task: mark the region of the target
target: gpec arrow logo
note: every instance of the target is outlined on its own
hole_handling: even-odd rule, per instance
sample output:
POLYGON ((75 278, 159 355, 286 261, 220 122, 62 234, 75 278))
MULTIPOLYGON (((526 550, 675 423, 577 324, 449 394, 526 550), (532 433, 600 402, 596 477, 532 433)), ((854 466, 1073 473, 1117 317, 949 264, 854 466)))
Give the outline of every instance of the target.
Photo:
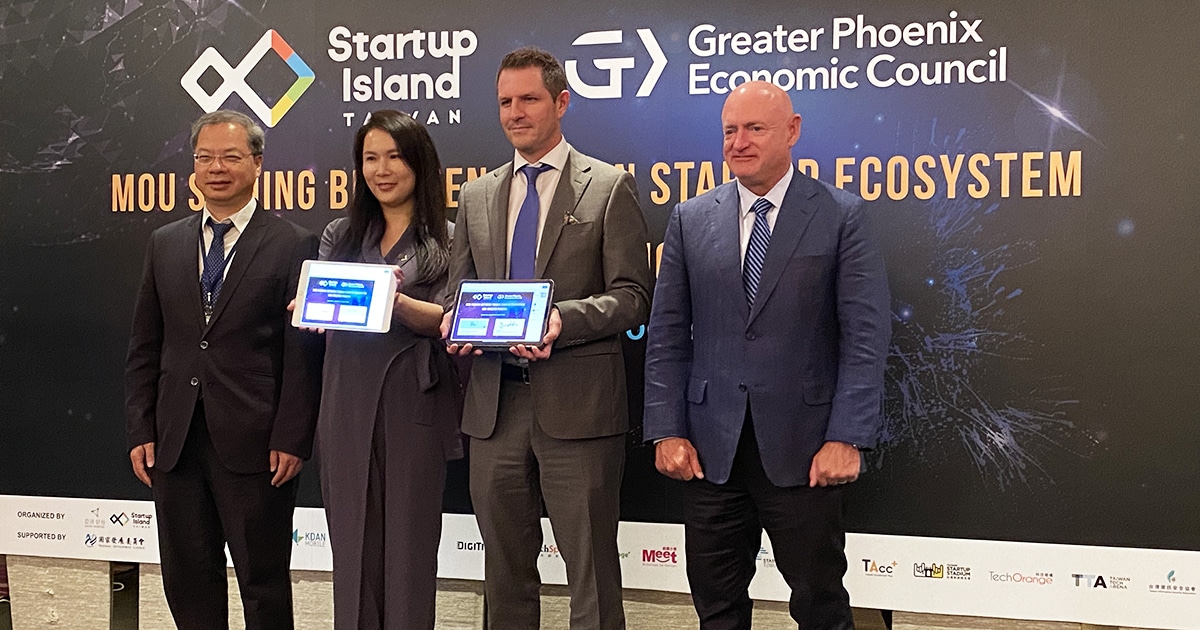
MULTIPOLYGON (((616 57, 595 59, 591 62, 596 69, 608 71, 608 83, 603 85, 592 85, 583 81, 578 72, 578 61, 574 59, 566 60, 564 68, 570 85, 580 96, 591 99, 605 99, 620 98, 622 94, 622 76, 623 70, 635 67, 634 57, 616 57)), ((667 59, 650 29, 645 28, 636 30, 652 61, 651 68, 641 83, 635 96, 642 97, 650 95, 667 64, 667 59)), ((572 46, 582 46, 612 44, 621 44, 623 40, 623 30, 609 30, 607 31, 592 31, 579 36, 572 42, 572 46)))
POLYGON ((314 81, 315 75, 311 69, 274 29, 267 30, 235 68, 213 47, 207 48, 181 78, 180 84, 205 112, 213 112, 220 108, 232 93, 236 93, 268 127, 274 127, 314 81), (269 108, 259 95, 246 83, 246 78, 268 52, 273 50, 296 75, 297 79, 273 107, 269 108), (223 82, 212 94, 208 94, 197 81, 210 67, 223 77, 223 82))

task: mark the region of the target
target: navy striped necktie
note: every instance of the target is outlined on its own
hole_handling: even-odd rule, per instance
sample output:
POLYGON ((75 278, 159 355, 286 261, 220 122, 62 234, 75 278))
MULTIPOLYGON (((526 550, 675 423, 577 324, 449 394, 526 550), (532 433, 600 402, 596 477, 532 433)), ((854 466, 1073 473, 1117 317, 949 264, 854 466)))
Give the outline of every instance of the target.
POLYGON ((212 218, 208 218, 208 226, 213 230, 213 238, 204 259, 204 266, 201 278, 203 304, 206 317, 211 317, 223 281, 225 268, 228 258, 225 254, 224 248, 225 234, 235 226, 231 223, 215 222, 212 218))
POLYGON ((763 197, 754 202, 751 209, 754 213, 755 217, 743 264, 743 283, 748 304, 752 306, 755 299, 771 233, 766 214, 774 207, 770 201, 763 197))

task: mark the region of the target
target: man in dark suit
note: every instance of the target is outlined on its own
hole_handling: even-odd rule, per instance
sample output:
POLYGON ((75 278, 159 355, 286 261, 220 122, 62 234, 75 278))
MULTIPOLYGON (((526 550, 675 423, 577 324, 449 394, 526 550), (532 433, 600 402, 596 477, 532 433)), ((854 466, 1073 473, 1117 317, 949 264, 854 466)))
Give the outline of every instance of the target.
POLYGON ((157 516, 164 590, 175 621, 180 630, 228 628, 225 546, 228 542, 242 596, 247 629, 291 629, 293 625, 290 574, 291 532, 298 472, 311 452, 319 399, 323 339, 289 326, 286 306, 295 290, 302 261, 317 257, 318 237, 291 223, 259 210, 252 193, 262 165, 263 131, 250 118, 235 111, 218 111, 202 116, 192 126, 196 186, 204 196, 204 211, 160 228, 151 235, 133 321, 126 371, 127 434, 134 474, 152 490, 157 516))
POLYGON ((889 298, 882 258, 869 239, 861 199, 796 172, 790 156, 802 123, 785 92, 768 83, 752 82, 738 86, 727 99, 722 112, 725 160, 737 180, 677 206, 669 218, 648 335, 644 429, 646 440, 656 442, 656 467, 669 477, 687 481, 685 527, 689 582, 703 630, 750 628, 752 605, 748 592, 764 527, 770 537, 777 566, 791 589, 790 614, 804 630, 837 630, 853 627, 848 595, 841 582, 846 569, 841 485, 855 480, 860 472, 860 451, 875 444, 880 421, 883 375, 890 334, 889 298))
MULTIPOLYGON (((570 100, 563 68, 553 56, 536 49, 519 49, 503 58, 497 82, 501 124, 515 151, 514 160, 462 187, 450 265, 450 294, 462 279, 553 278, 555 302, 541 346, 515 345, 507 351, 476 355, 467 387, 462 432, 470 436, 470 481, 472 501, 485 545, 485 589, 488 627, 499 630, 538 629, 540 577, 536 565, 542 542, 540 523, 543 501, 567 569, 573 630, 624 628, 620 568, 616 539, 628 417, 621 333, 643 322, 648 314, 651 277, 647 259, 645 224, 632 176, 573 149, 562 137, 560 122, 570 100)), ((448 346, 451 353, 472 354, 470 344, 448 346)), ((449 329, 450 312, 443 323, 443 335, 449 329)))

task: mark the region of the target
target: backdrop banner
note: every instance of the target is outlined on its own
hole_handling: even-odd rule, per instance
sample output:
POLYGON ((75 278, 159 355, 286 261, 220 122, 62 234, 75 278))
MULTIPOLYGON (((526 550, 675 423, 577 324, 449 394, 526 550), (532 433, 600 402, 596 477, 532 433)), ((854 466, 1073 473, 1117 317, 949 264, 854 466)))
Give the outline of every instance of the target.
MULTIPOLYGON (((846 581, 858 606, 1177 628, 1194 625, 1200 570, 1200 442, 1200 352, 1198 283, 1200 164, 1200 4, 1173 2, 854 2, 803 3, 763 0, 743 8, 715 2, 466 3, 457 0, 421 5, 294 1, 42 0, 0 5, 0 496, 0 552, 154 561, 157 546, 148 491, 130 473, 123 426, 123 364, 145 245, 151 230, 199 211, 203 203, 191 182, 189 123, 205 111, 226 107, 248 112, 267 129, 260 205, 317 232, 347 209, 353 179, 352 136, 371 110, 405 110, 428 127, 441 154, 453 217, 459 187, 513 156, 498 123, 494 78, 502 54, 523 44, 543 47, 563 60, 573 95, 563 131, 574 147, 634 173, 650 231, 648 264, 656 264, 666 217, 675 205, 731 179, 721 159, 720 108, 730 88, 750 79, 770 80, 788 92, 804 123, 794 154, 798 170, 863 196, 888 268, 894 321, 882 442, 869 456, 867 474, 849 490, 850 570, 846 581)), ((629 586, 684 590, 679 487, 656 472, 635 428, 623 483, 622 554, 629 586)), ((443 574, 472 576, 481 561, 462 462, 455 462, 447 487, 443 574)), ((294 535, 300 566, 329 568, 322 514, 301 510, 294 535)), ((640 418, 644 326, 627 331, 632 411, 640 418)), ((300 504, 320 507, 316 461, 302 474, 300 504)), ((754 586, 759 597, 784 598, 777 574, 765 570, 754 586)), ((546 580, 562 574, 550 535, 543 555, 546 580)), ((773 568, 767 539, 759 566, 773 568)))

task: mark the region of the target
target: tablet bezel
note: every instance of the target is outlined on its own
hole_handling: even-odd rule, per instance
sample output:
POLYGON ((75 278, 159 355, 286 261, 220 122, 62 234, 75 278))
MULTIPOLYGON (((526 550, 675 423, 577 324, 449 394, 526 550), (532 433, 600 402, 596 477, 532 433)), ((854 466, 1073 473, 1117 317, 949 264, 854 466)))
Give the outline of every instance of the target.
POLYGON ((298 328, 316 328, 331 330, 376 333, 387 333, 390 329, 397 285, 394 265, 343 262, 323 260, 305 260, 302 266, 299 280, 296 288, 295 305, 291 323, 298 328), (308 305, 307 288, 313 275, 314 267, 318 269, 317 278, 329 278, 343 280, 371 280, 375 282, 368 310, 367 324, 372 321, 372 311, 377 308, 381 311, 382 321, 374 326, 313 321, 304 319, 304 314, 308 305), (323 270, 327 267, 344 268, 348 271, 358 269, 358 274, 330 275, 323 270))
MULTIPOLYGON (((514 345, 522 345, 540 346, 547 330, 549 315, 554 305, 554 283, 552 279, 464 279, 459 282, 456 295, 454 312, 447 342, 460 345, 471 344, 473 348, 484 350, 505 350, 514 345), (541 314, 541 327, 535 343, 525 339, 517 340, 481 340, 477 338, 455 337, 460 318, 460 308, 463 303, 463 296, 467 286, 482 284, 493 288, 494 292, 503 292, 506 285, 522 285, 535 284, 544 285, 548 289, 544 313, 541 314)), ((536 314, 531 312, 530 322, 534 321, 536 314)), ((478 288, 470 290, 472 293, 479 292, 478 288)))

